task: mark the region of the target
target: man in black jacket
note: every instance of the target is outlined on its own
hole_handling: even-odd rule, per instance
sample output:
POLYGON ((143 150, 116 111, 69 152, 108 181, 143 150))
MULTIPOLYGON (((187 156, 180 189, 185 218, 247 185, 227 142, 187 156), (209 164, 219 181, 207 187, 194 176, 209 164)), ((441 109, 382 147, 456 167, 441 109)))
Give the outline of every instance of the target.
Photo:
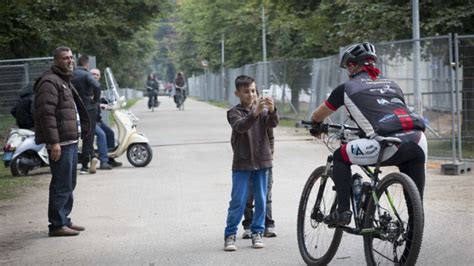
MULTIPOLYGON (((77 68, 73 72, 73 78, 71 81, 79 94, 86 107, 90 120, 91 128, 95 130, 97 114, 99 106, 101 89, 100 84, 89 71, 89 57, 86 55, 81 55, 78 60, 77 64, 78 64, 77 68)), ((91 161, 93 153, 93 148, 94 134, 90 134, 83 140, 82 149, 82 157, 81 159, 82 167, 80 171, 81 174, 86 174, 90 172, 89 163, 91 161)), ((96 159, 92 163, 93 164, 97 163, 96 159)), ((91 168, 95 168, 95 165, 91 165, 91 168)))

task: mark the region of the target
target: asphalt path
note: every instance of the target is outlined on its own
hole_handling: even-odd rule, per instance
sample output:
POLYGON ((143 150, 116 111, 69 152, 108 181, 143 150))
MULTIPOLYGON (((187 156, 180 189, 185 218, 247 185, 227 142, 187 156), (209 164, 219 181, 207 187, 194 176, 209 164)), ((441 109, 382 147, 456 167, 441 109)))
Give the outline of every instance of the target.
MULTIPOLYGON (((237 252, 223 252, 223 235, 231 186, 231 167, 232 153, 229 141, 231 130, 226 120, 226 110, 188 98, 184 111, 179 111, 168 97, 160 97, 161 104, 155 112, 146 109, 146 99, 139 101, 131 110, 140 118, 138 129, 149 138, 154 154, 152 162, 145 168, 135 168, 128 163, 125 154, 119 159, 125 166, 108 171, 99 171, 94 175, 80 175, 75 193, 75 204, 71 217, 75 223, 85 226, 86 230, 76 237, 62 238, 51 238, 47 236, 47 210, 49 173, 33 175, 38 185, 25 189, 19 197, 0 201, 0 264, 5 265, 304 265, 298 250, 296 236, 296 215, 300 194, 307 178, 314 168, 324 163, 329 152, 321 143, 311 140, 305 130, 280 127, 275 130, 276 139, 274 165, 273 210, 278 238, 264 238, 265 249, 256 250, 251 247, 251 241, 241 239, 242 228, 238 229, 237 252)), ((430 163, 425 194, 425 234, 418 265, 474 265, 473 204, 474 174, 470 173, 460 176, 443 176, 439 174, 439 164, 430 163)), ((365 265, 362 237, 344 234, 341 245, 331 265, 365 265)))

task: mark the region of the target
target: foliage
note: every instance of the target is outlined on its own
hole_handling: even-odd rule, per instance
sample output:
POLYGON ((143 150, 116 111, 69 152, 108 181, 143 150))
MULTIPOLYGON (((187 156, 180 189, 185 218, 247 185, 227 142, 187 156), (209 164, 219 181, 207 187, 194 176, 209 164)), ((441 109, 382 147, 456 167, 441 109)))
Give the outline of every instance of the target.
POLYGON ((168 0, 124 1, 93 1, 84 0, 46 1, 39 0, 37 1, 3 1, 0 5, 0 54, 0 59, 39 57, 51 56, 52 50, 61 45, 69 46, 76 53, 96 55, 99 68, 112 67, 120 84, 125 87, 132 86, 143 83, 156 41, 149 35, 151 23, 164 13, 170 5, 168 0))
MULTIPOLYGON (((358 41, 370 41, 375 42, 410 39, 412 35, 412 5, 410 0, 401 1, 397 0, 379 1, 361 0, 357 1, 347 0, 313 0, 309 1, 295 0, 260 0, 238 1, 223 0, 219 1, 206 0, 202 1, 182 0, 178 5, 175 23, 170 23, 176 30, 176 49, 172 56, 177 65, 188 72, 201 71, 199 64, 201 59, 209 59, 211 71, 220 69, 220 41, 223 33, 225 37, 225 67, 234 68, 260 61, 262 57, 261 6, 265 7, 268 59, 273 60, 284 58, 317 58, 334 54, 339 52, 339 48, 358 41)), ((465 34, 472 30, 474 9, 472 1, 455 0, 451 1, 432 0, 428 1, 420 1, 420 29, 422 37, 446 34, 450 32, 465 34)))

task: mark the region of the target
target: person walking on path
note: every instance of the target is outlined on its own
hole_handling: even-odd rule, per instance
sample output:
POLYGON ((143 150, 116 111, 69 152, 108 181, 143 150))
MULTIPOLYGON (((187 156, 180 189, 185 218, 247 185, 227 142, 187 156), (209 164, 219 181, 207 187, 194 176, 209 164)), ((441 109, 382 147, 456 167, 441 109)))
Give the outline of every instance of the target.
POLYGON ((227 113, 227 119, 232 128, 231 143, 233 151, 231 199, 229 205, 224 234, 224 251, 234 251, 238 249, 235 243, 236 239, 237 228, 242 218, 247 201, 248 185, 249 181, 253 183, 253 193, 255 201, 255 211, 250 228, 252 235, 252 246, 255 248, 263 248, 262 235, 264 231, 265 210, 267 183, 267 177, 266 173, 272 165, 272 158, 269 139, 266 130, 277 126, 278 122, 278 116, 272 97, 257 97, 255 81, 252 77, 241 75, 236 78, 235 83, 236 90, 235 95, 240 99, 240 103, 232 108, 227 113))
POLYGON ((49 225, 49 236, 75 236, 85 229, 84 227, 74 224, 69 216, 73 207, 73 192, 76 186, 78 151, 78 136, 86 137, 91 131, 89 117, 84 104, 71 82, 74 61, 71 49, 67 47, 58 47, 53 51, 54 65, 38 79, 34 86, 35 96, 35 140, 37 144, 45 143, 48 150, 51 172, 52 176, 49 191, 48 217, 49 225))
MULTIPOLYGON (((86 55, 81 55, 78 60, 78 67, 73 72, 73 78, 71 81, 78 92, 87 109, 90 120, 91 128, 95 129, 97 114, 99 106, 101 89, 100 84, 92 75, 89 71, 89 57, 86 55)), ((81 159, 82 167, 80 171, 81 174, 86 174, 90 172, 89 163, 92 159, 94 150, 93 151, 94 134, 91 134, 83 140, 82 147, 82 154, 81 159)), ((92 165, 91 165, 92 169, 97 165, 92 165)), ((94 164, 97 162, 93 161, 94 164)))

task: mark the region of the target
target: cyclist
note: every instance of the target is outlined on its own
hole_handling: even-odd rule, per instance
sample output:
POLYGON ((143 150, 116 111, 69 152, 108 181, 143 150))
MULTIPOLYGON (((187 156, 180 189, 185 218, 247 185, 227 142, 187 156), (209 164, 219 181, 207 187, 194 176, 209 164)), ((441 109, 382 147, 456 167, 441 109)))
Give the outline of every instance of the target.
POLYGON ((148 98, 149 96, 148 104, 148 108, 150 109, 153 107, 157 107, 158 101, 157 96, 158 98, 159 87, 159 83, 154 74, 150 74, 147 79, 146 83, 148 98))
POLYGON ((174 80, 175 93, 174 98, 174 102, 176 103, 177 107, 178 109, 182 103, 183 104, 186 99, 186 80, 184 75, 183 72, 178 72, 174 80), (181 103, 178 101, 178 97, 183 97, 183 99, 181 103))
MULTIPOLYGON (((381 165, 395 165, 399 167, 400 172, 405 173, 413 179, 422 198, 425 181, 425 166, 427 155, 427 144, 424 132, 425 127, 422 118, 409 110, 406 104, 402 90, 395 82, 380 75, 380 71, 375 65, 377 58, 375 48, 371 43, 365 42, 352 45, 346 49, 340 61, 340 67, 348 70, 350 79, 333 90, 328 99, 315 110, 312 115, 312 120, 316 125, 320 123, 340 107, 345 106, 352 120, 360 127, 367 137, 351 141, 343 145, 334 152, 333 176, 336 188, 338 206, 336 211, 324 218, 325 223, 331 225, 345 225, 350 223, 352 213, 350 209, 351 165, 375 165, 381 146, 375 137, 380 136, 398 138, 403 142, 399 145, 393 145, 385 149, 381 165)), ((320 132, 315 131, 314 135, 319 138, 320 132)))

